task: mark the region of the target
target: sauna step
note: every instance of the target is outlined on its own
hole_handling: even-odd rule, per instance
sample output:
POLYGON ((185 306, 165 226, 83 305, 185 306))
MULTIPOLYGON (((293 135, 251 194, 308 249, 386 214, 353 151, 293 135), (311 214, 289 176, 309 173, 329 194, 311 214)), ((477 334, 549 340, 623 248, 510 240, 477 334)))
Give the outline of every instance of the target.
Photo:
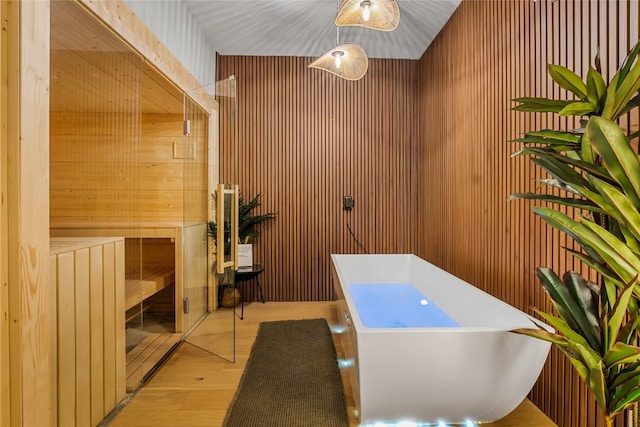
POLYGON ((126 392, 133 392, 143 381, 146 375, 152 371, 162 361, 165 356, 181 339, 181 334, 173 333, 166 333, 164 334, 152 334, 147 337, 137 346, 128 353, 126 357, 126 392))

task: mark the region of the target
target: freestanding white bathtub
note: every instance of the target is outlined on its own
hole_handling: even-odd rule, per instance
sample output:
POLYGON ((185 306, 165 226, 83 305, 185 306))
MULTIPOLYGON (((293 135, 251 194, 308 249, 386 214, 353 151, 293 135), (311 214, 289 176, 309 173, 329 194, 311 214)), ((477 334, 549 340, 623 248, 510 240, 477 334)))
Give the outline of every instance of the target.
POLYGON ((461 424, 495 421, 507 415, 521 403, 537 380, 549 351, 550 343, 509 332, 514 328, 535 327, 531 317, 524 313, 414 255, 332 255, 333 274, 343 332, 341 336, 348 374, 362 425, 379 423, 392 424, 403 422, 461 424))

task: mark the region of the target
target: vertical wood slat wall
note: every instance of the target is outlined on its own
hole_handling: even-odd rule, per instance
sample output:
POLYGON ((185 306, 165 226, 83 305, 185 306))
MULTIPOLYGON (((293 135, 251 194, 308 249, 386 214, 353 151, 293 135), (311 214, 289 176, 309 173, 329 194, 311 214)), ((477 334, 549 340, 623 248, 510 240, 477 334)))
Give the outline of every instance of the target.
MULTIPOLYGON (((262 236, 254 242, 254 260, 265 264, 265 272, 260 278, 267 301, 304 301, 333 299, 333 289, 330 276, 330 253, 362 253, 347 229, 348 223, 364 247, 371 253, 401 253, 416 252, 415 214, 416 193, 414 159, 416 129, 416 81, 417 61, 401 60, 370 60, 368 74, 359 82, 349 82, 318 70, 306 68, 313 58, 277 57, 220 56, 217 63, 218 80, 236 74, 238 113, 238 183, 245 199, 260 193, 262 197, 261 212, 278 212, 277 219, 261 227, 262 236), (342 210, 343 195, 352 195, 356 206, 350 213, 342 210)), ((220 138, 221 182, 229 181, 233 149, 225 138, 220 138)), ((257 300, 256 288, 245 286, 247 300, 257 300)), ((221 118, 221 128, 230 122, 221 118)), ((221 129, 221 135, 229 134, 221 129)))
POLYGON ((125 396, 125 272, 125 244, 123 238, 52 238, 49 258, 51 283, 53 323, 52 328, 52 374, 53 425, 66 426, 96 426, 125 396))
MULTIPOLYGON (((544 226, 532 213, 532 203, 505 200, 510 193, 533 190, 542 173, 532 167, 527 159, 510 159, 517 146, 507 142, 532 129, 574 127, 575 123, 555 117, 511 112, 512 99, 521 96, 567 96, 546 76, 546 63, 561 64, 585 75, 599 45, 605 78, 609 78, 638 38, 639 7, 637 0, 537 0, 464 1, 415 68, 416 62, 371 60, 369 74, 361 82, 349 83, 318 71, 305 69, 310 58, 219 57, 218 79, 235 73, 238 83, 239 183, 246 196, 263 193, 262 211, 279 211, 279 219, 263 228, 263 235, 255 244, 256 259, 267 265, 263 282, 268 300, 309 300, 330 298, 329 253, 360 251, 346 230, 346 219, 369 252, 413 252, 526 312, 532 307, 551 309, 534 275, 535 266, 548 266, 559 272, 584 268, 559 247, 573 244, 558 232, 544 226), (357 204, 351 214, 341 211, 342 194, 352 194, 357 204)), ((563 356, 554 351, 530 398, 561 426, 603 426, 593 399, 563 356)), ((220 154, 223 181, 232 152, 221 139, 220 154)), ((637 130, 639 119, 637 111, 620 122, 627 130, 637 130)), ((251 287, 247 299, 257 299, 251 287)))
MULTIPOLYGON (((7 75, 8 71, 7 32, 3 30, 0 34, 0 192, 2 196, 2 202, 0 202, 0 253, 8 254, 8 212, 7 205, 4 201, 4 196, 7 192, 8 185, 7 180, 7 160, 8 134, 7 129, 8 119, 8 86, 7 75)), ((8 287, 3 285, 0 292, 0 425, 9 425, 11 418, 10 391, 9 330, 9 292, 8 287)), ((0 256, 0 284, 8 283, 8 260, 6 256, 0 256)), ((0 2, 0 21, 4 22, 7 18, 7 2, 0 2)))
MULTIPOLYGON (((529 130, 576 127, 576 123, 558 117, 512 112, 513 98, 524 96, 566 97, 567 93, 554 84, 545 72, 547 62, 563 65, 585 76, 599 45, 605 79, 609 80, 638 37, 639 6, 637 0, 604 1, 552 0, 525 1, 502 0, 498 1, 464 1, 420 61, 419 72, 419 113, 420 139, 417 158, 418 192, 417 217, 419 255, 505 301, 527 312, 533 307, 550 309, 541 287, 534 277, 535 266, 548 266, 560 274, 569 269, 583 269, 561 246, 574 244, 558 232, 544 226, 532 212, 533 204, 523 201, 506 201, 508 194, 534 190, 543 173, 531 167, 528 158, 509 158, 518 146, 510 141, 529 130)), ((593 400, 565 358, 555 348, 530 398, 561 427, 604 426, 593 400)), ((636 111, 622 120, 621 125, 627 129, 638 130, 638 115, 636 111)))

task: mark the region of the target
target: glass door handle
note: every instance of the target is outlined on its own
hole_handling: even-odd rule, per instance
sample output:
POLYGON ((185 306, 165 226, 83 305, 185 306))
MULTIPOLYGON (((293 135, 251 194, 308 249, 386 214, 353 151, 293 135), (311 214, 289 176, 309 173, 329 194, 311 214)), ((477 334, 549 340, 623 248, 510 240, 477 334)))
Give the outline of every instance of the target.
POLYGON ((231 217, 231 257, 232 263, 231 268, 236 271, 238 270, 238 255, 239 233, 239 190, 238 185, 234 185, 232 190, 226 190, 232 194, 231 217))
POLYGON ((218 184, 217 189, 217 194, 216 221, 218 230, 217 235, 216 247, 217 247, 216 257, 217 273, 224 274, 225 267, 230 267, 234 270, 238 270, 238 255, 239 231, 238 227, 239 219, 239 196, 238 185, 234 185, 232 189, 225 189, 225 184, 218 184), (231 195, 230 216, 230 231, 231 235, 230 260, 226 262, 224 260, 224 242, 225 236, 224 229, 225 195, 231 195))

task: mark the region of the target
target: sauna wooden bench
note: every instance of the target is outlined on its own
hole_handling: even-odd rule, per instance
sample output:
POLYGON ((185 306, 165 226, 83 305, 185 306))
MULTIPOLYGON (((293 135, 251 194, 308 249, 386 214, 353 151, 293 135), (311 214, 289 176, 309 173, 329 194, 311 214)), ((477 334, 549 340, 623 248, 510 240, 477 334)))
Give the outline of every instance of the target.
POLYGON ((68 223, 51 223, 51 236, 58 237, 97 237, 154 238, 169 238, 175 244, 175 263, 174 268, 145 268, 137 279, 138 272, 134 273, 127 272, 125 304, 127 310, 157 292, 173 284, 175 285, 174 297, 175 301, 175 333, 183 333, 183 312, 182 308, 183 292, 183 224, 179 222, 123 222, 115 223, 88 222, 68 223), (134 284, 132 280, 137 280, 140 284, 134 284), (139 286, 140 291, 131 289, 139 286))
POLYGON ((175 272, 174 268, 162 267, 146 267, 139 271, 132 271, 127 273, 125 283, 125 309, 128 310, 141 303, 147 298, 155 294, 165 288, 175 284, 175 272))

